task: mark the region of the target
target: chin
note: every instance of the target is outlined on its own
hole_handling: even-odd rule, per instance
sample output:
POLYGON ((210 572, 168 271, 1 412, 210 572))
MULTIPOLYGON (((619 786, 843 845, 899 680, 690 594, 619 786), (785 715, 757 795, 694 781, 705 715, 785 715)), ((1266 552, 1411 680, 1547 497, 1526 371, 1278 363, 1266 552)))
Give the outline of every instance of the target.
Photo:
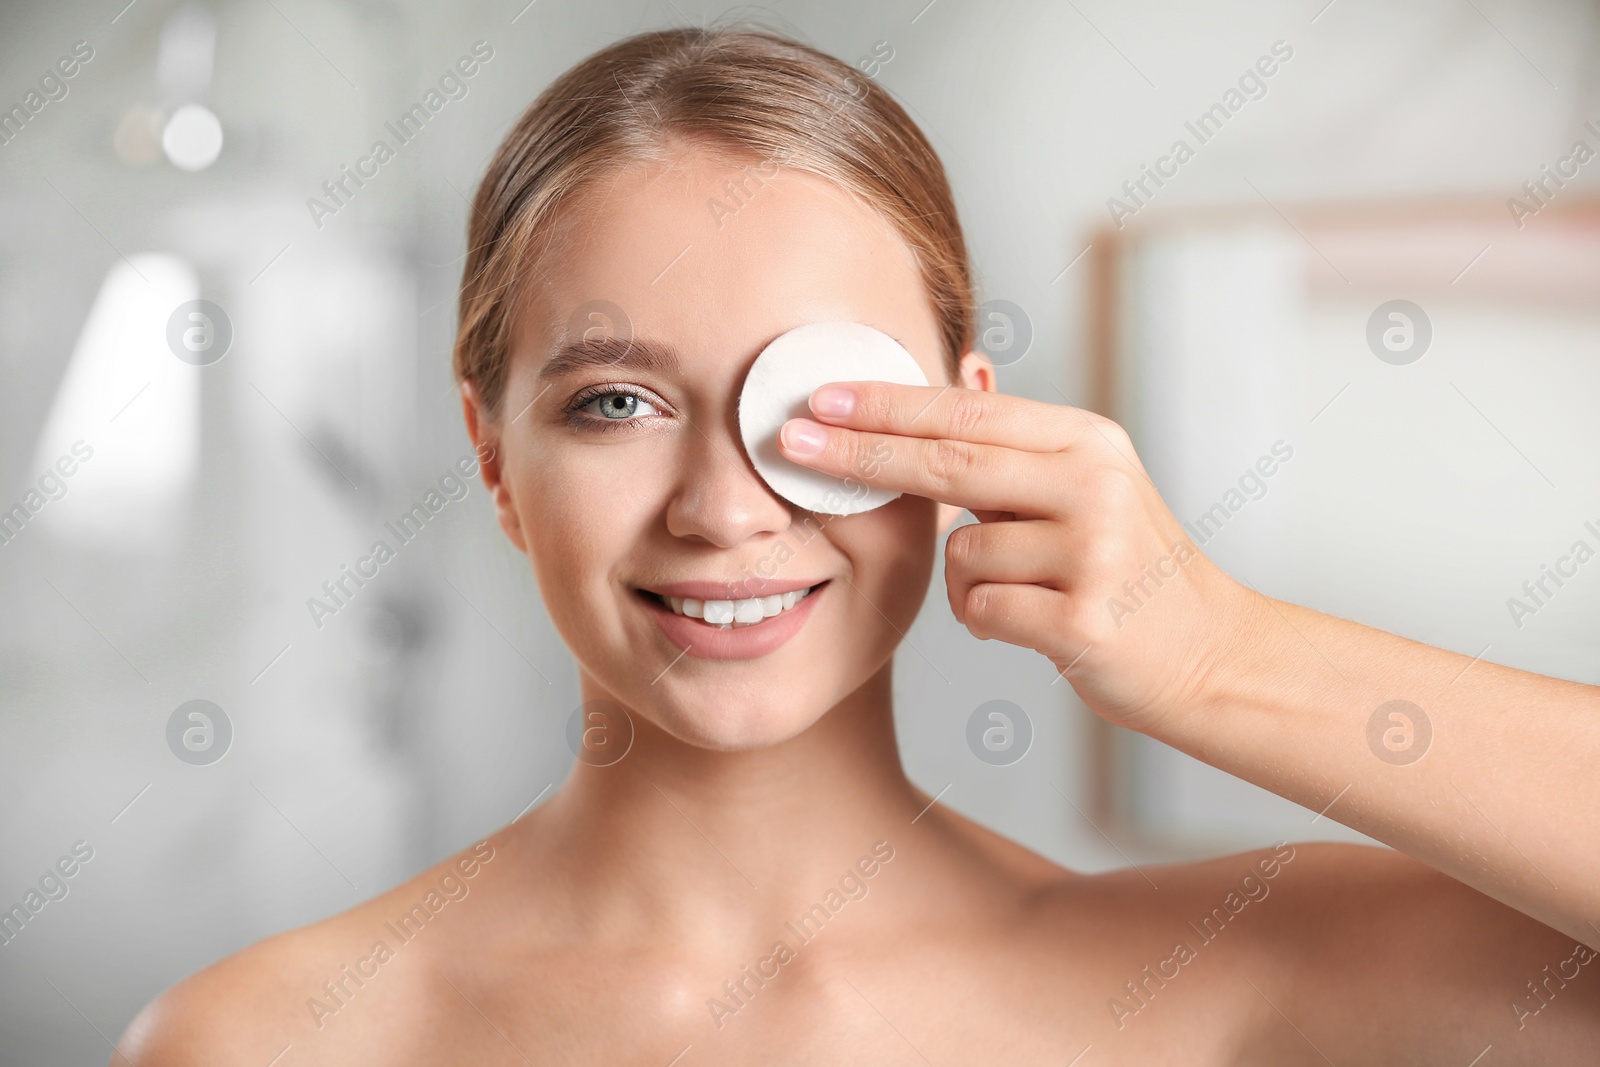
POLYGON ((819 679, 812 678, 809 685, 705 686, 684 683, 665 693, 646 698, 637 706, 637 713, 680 742, 710 751, 741 752, 777 746, 798 736, 822 719, 844 697, 840 692, 819 692, 815 687, 819 679))

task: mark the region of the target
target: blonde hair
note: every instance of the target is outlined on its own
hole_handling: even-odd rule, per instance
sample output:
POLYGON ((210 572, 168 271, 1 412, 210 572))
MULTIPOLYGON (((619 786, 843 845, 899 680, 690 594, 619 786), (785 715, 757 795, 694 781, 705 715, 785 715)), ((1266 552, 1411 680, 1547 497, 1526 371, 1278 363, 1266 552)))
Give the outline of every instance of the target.
POLYGON ((534 101, 499 147, 474 197, 453 362, 456 379, 472 381, 490 418, 499 414, 517 311, 534 287, 526 283, 557 234, 560 211, 598 178, 628 164, 661 158, 672 140, 688 141, 735 156, 773 160, 829 179, 863 199, 891 222, 915 255, 939 324, 947 370, 955 381, 959 358, 970 347, 976 314, 967 252, 945 171, 929 141, 887 91, 843 62, 805 45, 764 30, 737 28, 677 29, 635 35, 601 50, 566 71, 534 101))

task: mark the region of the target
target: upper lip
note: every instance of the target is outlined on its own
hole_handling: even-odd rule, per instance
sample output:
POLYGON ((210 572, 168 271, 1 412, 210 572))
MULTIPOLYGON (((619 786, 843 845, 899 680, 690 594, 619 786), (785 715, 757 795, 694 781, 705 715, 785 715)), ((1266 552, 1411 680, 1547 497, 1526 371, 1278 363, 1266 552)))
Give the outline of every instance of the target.
POLYGON ((734 581, 693 580, 642 587, 646 591, 665 597, 679 597, 703 600, 727 600, 750 599, 807 589, 827 579, 804 579, 782 580, 751 577, 734 581))

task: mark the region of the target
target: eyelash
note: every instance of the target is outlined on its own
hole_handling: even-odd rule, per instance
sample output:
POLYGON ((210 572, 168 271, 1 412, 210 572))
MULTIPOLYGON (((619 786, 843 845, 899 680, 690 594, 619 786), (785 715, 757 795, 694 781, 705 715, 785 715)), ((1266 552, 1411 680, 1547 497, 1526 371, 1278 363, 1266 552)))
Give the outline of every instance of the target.
POLYGON ((638 416, 624 419, 611 419, 583 414, 581 409, 599 398, 615 395, 631 396, 657 407, 666 408, 665 403, 650 394, 631 386, 612 384, 591 386, 581 391, 565 409, 569 424, 579 429, 592 432, 607 433, 622 429, 625 425, 642 421, 638 416))

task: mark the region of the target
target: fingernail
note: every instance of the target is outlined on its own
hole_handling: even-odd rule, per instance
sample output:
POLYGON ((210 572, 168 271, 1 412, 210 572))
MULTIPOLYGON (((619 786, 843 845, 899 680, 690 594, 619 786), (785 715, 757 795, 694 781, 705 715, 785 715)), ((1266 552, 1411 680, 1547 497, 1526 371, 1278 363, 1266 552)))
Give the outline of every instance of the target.
POLYGON ((780 439, 786 449, 796 454, 811 455, 820 452, 826 443, 826 429, 819 424, 803 419, 791 419, 784 423, 780 431, 780 439))
POLYGON ((855 394, 850 390, 842 387, 824 386, 815 391, 811 398, 810 405, 813 412, 819 415, 835 417, 850 416, 855 406, 855 394))

